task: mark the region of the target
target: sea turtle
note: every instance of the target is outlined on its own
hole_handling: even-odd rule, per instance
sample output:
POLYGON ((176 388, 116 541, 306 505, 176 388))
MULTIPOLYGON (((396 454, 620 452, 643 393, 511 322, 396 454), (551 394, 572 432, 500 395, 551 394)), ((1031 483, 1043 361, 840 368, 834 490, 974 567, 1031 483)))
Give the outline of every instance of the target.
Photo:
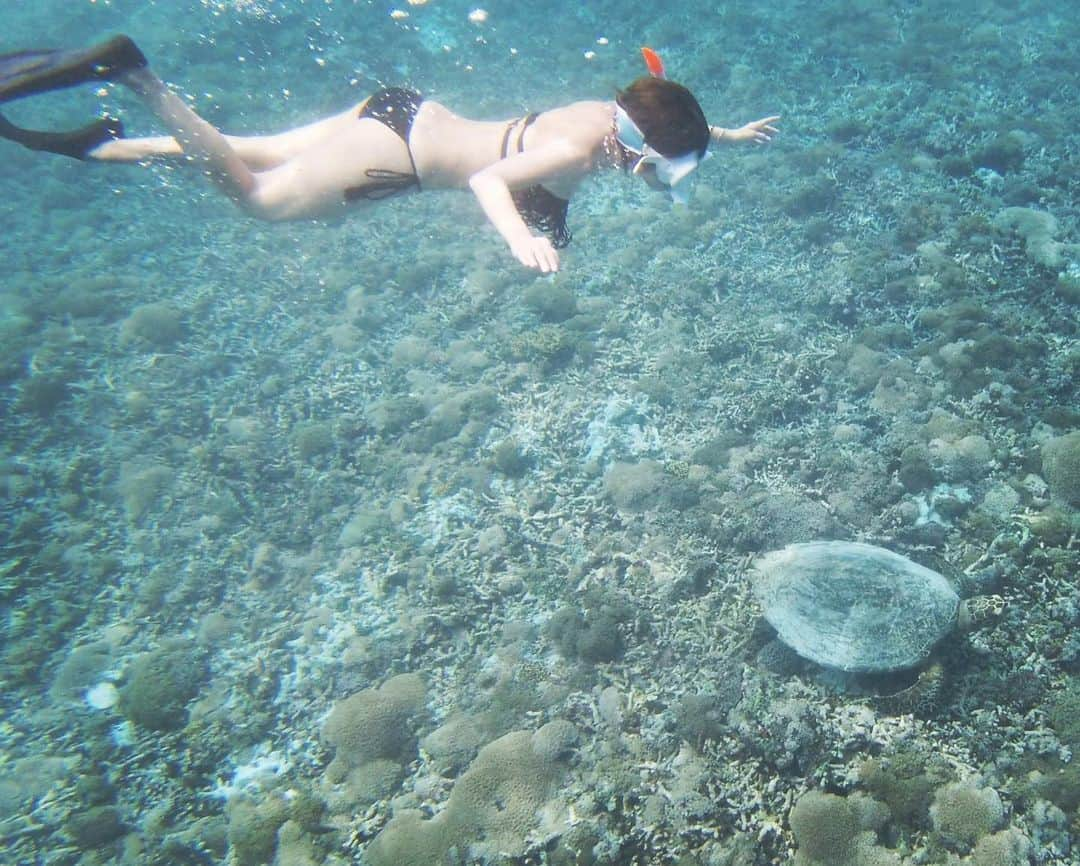
POLYGON ((912 686, 879 700, 879 706, 890 712, 916 711, 934 704, 944 676, 941 664, 929 661, 935 645, 955 629, 967 630, 996 619, 1005 609, 1001 596, 980 596, 962 600, 944 576, 889 550, 867 544, 835 541, 819 541, 791 545, 758 558, 752 573, 752 587, 767 619, 781 640, 801 656, 826 667, 854 673, 881 673, 922 667, 920 676, 912 686))

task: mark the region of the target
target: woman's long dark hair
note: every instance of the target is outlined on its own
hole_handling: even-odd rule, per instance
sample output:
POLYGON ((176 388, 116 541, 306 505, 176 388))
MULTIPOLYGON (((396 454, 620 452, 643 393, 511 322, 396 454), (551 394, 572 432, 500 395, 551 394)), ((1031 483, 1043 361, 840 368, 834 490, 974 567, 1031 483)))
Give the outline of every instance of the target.
POLYGON ((627 113, 641 131, 648 144, 665 157, 673 158, 694 152, 703 157, 710 140, 709 126, 700 105, 688 89, 673 81, 652 77, 640 77, 624 90, 617 90, 616 101, 627 113))

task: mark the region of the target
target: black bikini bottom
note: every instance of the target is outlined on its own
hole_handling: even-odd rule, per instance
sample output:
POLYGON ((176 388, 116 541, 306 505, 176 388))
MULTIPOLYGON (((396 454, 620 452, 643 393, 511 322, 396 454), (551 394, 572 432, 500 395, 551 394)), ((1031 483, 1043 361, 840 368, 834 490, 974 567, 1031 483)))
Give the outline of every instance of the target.
POLYGON ((412 169, 411 173, 382 169, 369 169, 364 172, 370 182, 359 186, 349 187, 344 190, 345 201, 377 201, 407 190, 412 187, 420 190, 420 182, 409 144, 409 133, 424 97, 416 90, 398 87, 382 88, 371 96, 360 111, 358 118, 369 118, 379 121, 398 135, 405 144, 412 169))

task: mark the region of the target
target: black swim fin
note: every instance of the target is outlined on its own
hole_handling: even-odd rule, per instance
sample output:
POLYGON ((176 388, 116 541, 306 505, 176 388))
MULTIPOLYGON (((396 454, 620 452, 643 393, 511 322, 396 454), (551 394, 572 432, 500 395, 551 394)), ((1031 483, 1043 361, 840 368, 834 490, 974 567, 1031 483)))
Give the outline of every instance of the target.
POLYGON ((90 151, 106 141, 122 138, 124 134, 122 122, 115 118, 103 117, 80 129, 64 132, 35 131, 17 127, 0 114, 0 137, 14 141, 32 150, 51 152, 85 161, 90 151))
POLYGON ((107 80, 119 72, 147 66, 147 61, 142 52, 128 36, 120 35, 86 49, 70 50, 30 50, 0 55, 0 103, 44 92, 75 86, 86 82, 107 80))

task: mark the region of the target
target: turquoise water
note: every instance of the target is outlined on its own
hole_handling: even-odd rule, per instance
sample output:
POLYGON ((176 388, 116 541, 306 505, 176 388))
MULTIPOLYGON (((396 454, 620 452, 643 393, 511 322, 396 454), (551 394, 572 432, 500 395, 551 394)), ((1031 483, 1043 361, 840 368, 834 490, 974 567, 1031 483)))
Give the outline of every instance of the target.
MULTIPOLYGON (((244 214, 187 164, 85 164, 0 141, 0 407, 0 635, 0 862, 7 864, 678 864, 682 866, 1080 863, 1080 704, 1080 402, 1077 60, 1080 19, 1066 2, 587 4, 284 2, 14 2, 10 3, 0 50, 81 46, 123 31, 200 114, 230 134, 275 133, 345 109, 382 85, 408 84, 469 118, 507 119, 581 99, 607 99, 644 71, 637 48, 649 44, 724 128, 778 113, 781 133, 768 146, 717 146, 685 208, 612 171, 587 180, 569 205, 573 239, 554 278, 518 266, 468 191, 402 197, 333 222, 259 223, 244 214), (945 575, 961 596, 1002 595, 1008 609, 990 628, 942 636, 919 668, 852 677, 799 659, 765 625, 751 585, 755 560, 792 542, 854 539, 891 549, 945 575)), ((3 105, 6 118, 33 128, 72 129, 105 112, 123 118, 129 136, 164 134, 160 123, 120 86, 95 85, 3 105)))

